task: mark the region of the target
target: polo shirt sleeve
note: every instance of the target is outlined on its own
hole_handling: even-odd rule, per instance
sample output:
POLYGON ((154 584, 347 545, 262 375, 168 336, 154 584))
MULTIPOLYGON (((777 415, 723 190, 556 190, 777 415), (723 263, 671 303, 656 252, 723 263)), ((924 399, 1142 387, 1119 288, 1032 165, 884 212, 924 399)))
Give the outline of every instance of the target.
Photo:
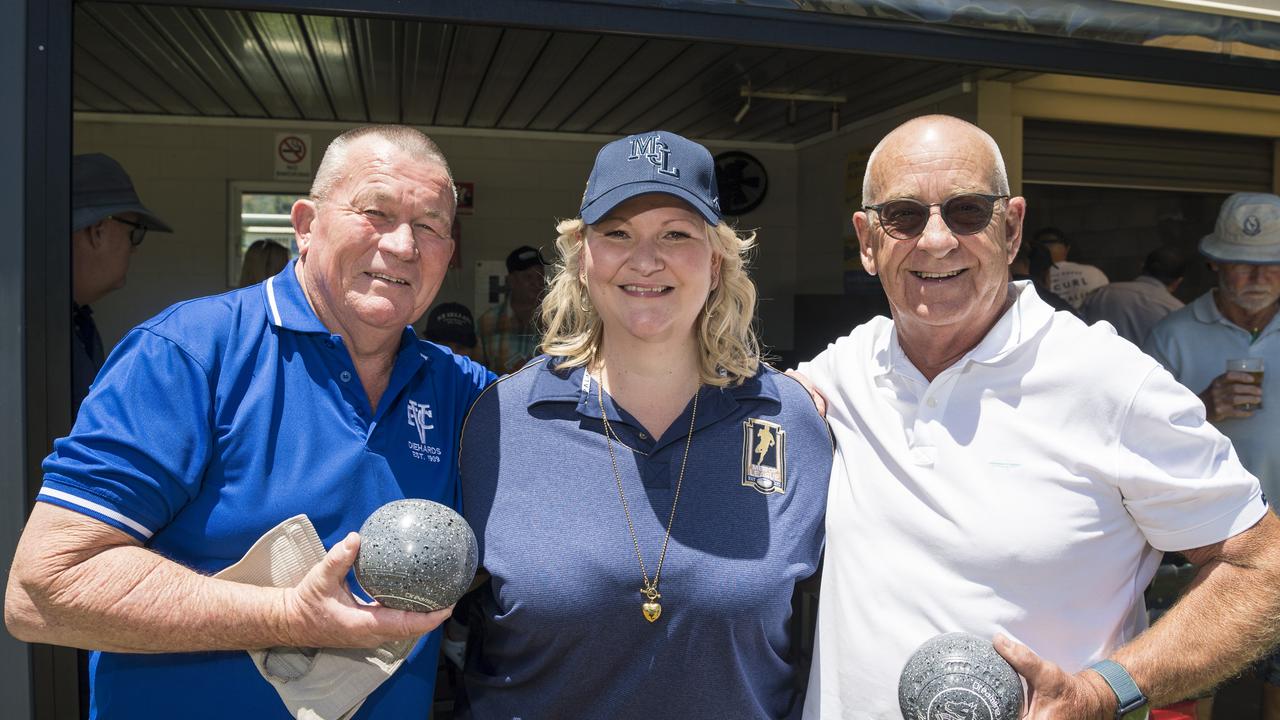
POLYGON ((466 364, 464 368, 469 381, 466 402, 464 407, 469 408, 485 389, 497 380, 498 376, 486 367, 474 361, 467 359, 463 359, 466 364))
POLYGON ((1160 367, 1153 367, 1137 390, 1121 426, 1118 445, 1117 484, 1126 507, 1152 546, 1163 551, 1178 551, 1202 547, 1219 542, 1252 527, 1266 511, 1258 481, 1241 464, 1229 440, 1206 420, 1205 410, 1199 399, 1160 367))
POLYGON ((136 328, 123 339, 107 361, 79 413, 71 435, 55 441, 53 453, 44 461, 45 480, 37 499, 94 517, 144 542, 167 523, 197 492, 211 455, 212 421, 212 390, 208 371, 180 345, 146 328, 136 328))

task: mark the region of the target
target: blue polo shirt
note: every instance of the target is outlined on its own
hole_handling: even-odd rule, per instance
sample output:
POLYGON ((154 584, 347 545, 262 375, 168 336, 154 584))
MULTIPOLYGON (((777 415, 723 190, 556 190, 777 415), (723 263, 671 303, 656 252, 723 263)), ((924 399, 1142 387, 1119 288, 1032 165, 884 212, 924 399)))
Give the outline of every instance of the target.
MULTIPOLYGON (((464 678, 468 707, 460 716, 485 720, 584 718, 709 719, 790 718, 800 714, 798 667, 789 631, 794 584, 816 572, 823 547, 825 504, 833 453, 829 432, 800 384, 767 367, 738 387, 700 389, 695 427, 660 583, 662 615, 652 624, 642 615, 641 573, 608 453, 595 382, 579 367, 557 372, 545 356, 489 388, 476 403, 465 426, 460 455, 465 514, 480 542, 482 563, 493 579, 478 591, 479 623, 464 678)), ((603 402, 612 428, 636 453, 615 442, 614 451, 638 542, 651 578, 657 565, 683 459, 692 405, 657 439, 606 394, 603 402)))
MULTIPOLYGON (((387 388, 377 408, 371 407, 342 337, 328 332, 311 308, 290 265, 261 285, 177 304, 131 331, 112 352, 82 407, 71 435, 58 441, 44 464, 45 481, 37 499, 88 515, 135 537, 156 552, 202 573, 216 573, 240 559, 256 539, 288 516, 307 514, 327 549, 355 529, 381 504, 409 496, 459 506, 455 451, 465 410, 494 376, 479 365, 419 339, 406 327, 387 388)), ((275 691, 260 675, 245 652, 169 654, 95 653, 90 662, 93 718, 291 718, 275 691)), ((426 718, 431 708, 439 633, 428 634, 397 673, 370 697, 356 718, 426 718)))

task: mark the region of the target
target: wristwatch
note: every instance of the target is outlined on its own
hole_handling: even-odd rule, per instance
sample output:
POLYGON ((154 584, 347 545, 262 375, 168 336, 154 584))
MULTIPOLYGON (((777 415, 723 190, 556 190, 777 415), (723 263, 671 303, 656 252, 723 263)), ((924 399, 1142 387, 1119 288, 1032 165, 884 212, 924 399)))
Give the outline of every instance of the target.
POLYGON ((1146 720, 1149 716, 1149 702, 1147 697, 1143 694, 1124 667, 1112 660, 1104 659, 1090 666, 1090 669, 1102 676, 1116 696, 1118 703, 1115 717, 1119 720, 1146 720))

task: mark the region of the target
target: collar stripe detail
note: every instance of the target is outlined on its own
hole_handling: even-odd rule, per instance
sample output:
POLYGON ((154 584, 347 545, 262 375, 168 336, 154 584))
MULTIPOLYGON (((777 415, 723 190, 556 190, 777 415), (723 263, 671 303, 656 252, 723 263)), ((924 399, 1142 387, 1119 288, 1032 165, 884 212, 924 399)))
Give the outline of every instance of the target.
POLYGON ((274 324, 278 326, 283 326, 279 312, 274 291, 274 276, 267 280, 266 285, 266 289, 270 308, 274 324))
POLYGON ((81 497, 51 488, 42 488, 37 496, 46 496, 67 502, 94 512, 122 523, 133 529, 145 538, 149 539, 153 533, 144 526, 112 509, 85 499, 81 497))

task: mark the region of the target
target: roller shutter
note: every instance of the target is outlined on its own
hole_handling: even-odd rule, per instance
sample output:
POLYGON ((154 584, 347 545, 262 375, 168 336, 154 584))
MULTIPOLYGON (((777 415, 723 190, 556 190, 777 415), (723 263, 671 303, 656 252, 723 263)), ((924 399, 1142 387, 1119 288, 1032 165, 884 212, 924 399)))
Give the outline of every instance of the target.
POLYGON ((1023 176, 1024 183, 1097 186, 1211 192, 1272 191, 1274 152, 1272 138, 1164 130, 1138 127, 1028 120, 1024 121, 1023 136, 1024 161, 1023 176))

